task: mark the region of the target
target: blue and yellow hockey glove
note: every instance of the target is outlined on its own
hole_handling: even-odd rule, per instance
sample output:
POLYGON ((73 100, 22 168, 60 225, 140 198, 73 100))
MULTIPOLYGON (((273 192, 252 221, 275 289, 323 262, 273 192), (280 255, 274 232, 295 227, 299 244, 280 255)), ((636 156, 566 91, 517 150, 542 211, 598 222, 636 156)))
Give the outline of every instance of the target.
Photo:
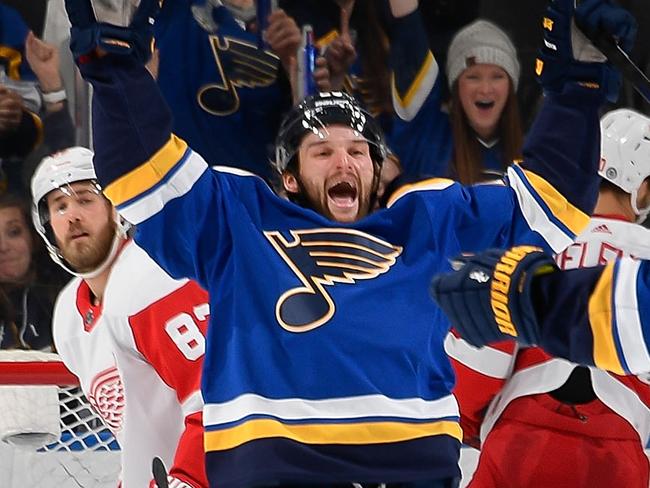
POLYGON ((160 0, 141 0, 133 15, 129 25, 125 27, 97 21, 92 5, 91 0, 65 0, 65 7, 71 23, 71 32, 70 47, 76 60, 81 63, 86 61, 93 56, 97 48, 112 54, 132 56, 140 62, 145 64, 149 59, 152 52, 153 26, 154 18, 160 7, 160 0))
POLYGON ((544 43, 537 58, 535 70, 539 81, 546 92, 561 93, 567 84, 577 83, 581 86, 599 91, 604 97, 613 102, 617 99, 621 81, 621 75, 591 43, 582 32, 582 29, 590 35, 602 34, 616 38, 623 49, 630 49, 634 44, 637 26, 634 16, 610 0, 582 0, 575 6, 577 0, 551 0, 542 21, 544 37, 544 43))
POLYGON ((514 339, 523 345, 537 344, 540 336, 531 294, 532 277, 555 271, 557 268, 552 258, 537 247, 529 246, 518 246, 507 250, 491 249, 476 255, 464 255, 454 261, 461 267, 455 272, 437 275, 433 278, 430 290, 432 296, 447 316, 451 324, 466 341, 477 347, 506 339, 514 339))

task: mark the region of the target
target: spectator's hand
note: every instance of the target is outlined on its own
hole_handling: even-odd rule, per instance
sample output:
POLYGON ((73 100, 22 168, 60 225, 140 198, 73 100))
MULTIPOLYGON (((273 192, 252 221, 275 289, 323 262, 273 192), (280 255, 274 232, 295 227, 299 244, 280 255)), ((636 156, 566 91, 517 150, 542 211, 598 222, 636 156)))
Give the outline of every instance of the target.
POLYGON ((355 0, 336 0, 340 8, 340 20, 341 34, 344 35, 349 34, 349 24, 350 20, 355 4, 355 0))
POLYGON ((327 61, 330 74, 332 89, 337 90, 341 89, 346 76, 357 55, 354 47, 349 36, 339 35, 328 46, 325 52, 325 57, 327 61))
MULTIPOLYGON (((323 56, 317 56, 315 63, 316 66, 313 75, 318 91, 323 92, 332 90, 327 62, 323 56)), ((298 70, 298 64, 295 56, 292 56, 289 60, 289 64, 287 69, 291 86, 292 98, 294 105, 302 101, 303 96, 299 93, 298 70)))
POLYGON ((154 48, 151 58, 145 65, 146 68, 150 73, 154 79, 158 80, 159 69, 160 57, 159 48, 154 48))
POLYGON ((0 85, 0 131, 8 131, 16 129, 19 126, 22 119, 23 109, 23 102, 21 96, 17 93, 9 89, 5 86, 0 85))
POLYGON ((53 45, 47 43, 39 39, 31 31, 26 38, 25 47, 25 55, 30 67, 37 77, 41 88, 43 92, 52 92, 62 89, 62 82, 59 70, 60 64, 59 50, 53 45))
POLYGON ((268 27, 264 33, 264 39, 268 44, 271 49, 280 59, 286 71, 290 74, 291 58, 295 58, 296 54, 301 42, 301 33, 294 19, 281 9, 277 9, 271 13, 268 19, 268 27))
POLYGON ((317 56, 315 63, 315 69, 313 73, 313 77, 319 92, 325 92, 332 91, 332 87, 330 74, 327 61, 323 56, 317 56))
POLYGON ((325 56, 327 60, 330 73, 330 78, 332 85, 332 89, 337 90, 341 89, 346 76, 357 55, 349 28, 350 19, 355 5, 355 0, 336 0, 340 8, 340 34, 328 46, 325 52, 325 56))

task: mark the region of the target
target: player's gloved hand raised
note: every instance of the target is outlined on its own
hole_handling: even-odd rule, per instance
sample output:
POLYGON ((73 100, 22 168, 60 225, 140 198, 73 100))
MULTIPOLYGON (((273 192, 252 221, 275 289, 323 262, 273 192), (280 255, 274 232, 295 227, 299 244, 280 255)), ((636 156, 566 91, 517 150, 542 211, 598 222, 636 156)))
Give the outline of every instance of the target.
POLYGON ((579 1, 576 7, 576 0, 551 0, 543 19, 544 44, 541 49, 536 64, 536 74, 545 91, 561 93, 568 84, 576 83, 586 88, 596 90, 611 102, 617 99, 621 81, 620 73, 608 63, 604 55, 594 47, 580 29, 591 35, 602 34, 616 38, 623 49, 631 49, 635 40, 637 25, 633 16, 611 0, 587 0, 579 1))
POLYGON ((127 26, 116 25, 96 19, 93 1, 99 4, 98 0, 65 0, 66 10, 71 23, 71 32, 70 47, 76 60, 82 63, 91 58, 98 48, 108 53, 133 57, 143 64, 149 60, 152 52, 153 26, 153 20, 160 7, 160 0, 131 0, 131 6, 137 5, 127 26))
POLYGON ((433 278, 430 290, 432 296, 450 320, 451 324, 466 341, 477 347, 506 339, 514 339, 524 345, 533 345, 539 341, 539 331, 531 294, 531 285, 534 277, 557 269, 552 258, 537 247, 529 246, 518 246, 507 250, 490 249, 479 254, 461 256, 454 262, 461 266, 456 272, 437 275, 433 278))
POLYGON ((637 23, 631 13, 611 1, 597 0, 581 0, 575 12, 576 23, 580 30, 590 38, 594 38, 601 34, 605 34, 613 37, 622 48, 628 53, 633 49, 637 31, 637 23))

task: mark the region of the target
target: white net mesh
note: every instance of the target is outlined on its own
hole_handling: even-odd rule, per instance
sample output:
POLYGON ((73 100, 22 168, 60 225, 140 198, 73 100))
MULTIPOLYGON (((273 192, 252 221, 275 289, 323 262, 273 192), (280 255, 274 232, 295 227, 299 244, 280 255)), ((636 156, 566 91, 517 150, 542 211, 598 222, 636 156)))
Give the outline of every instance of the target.
POLYGON ((43 488, 116 487, 120 471, 119 446, 109 430, 95 413, 75 383, 75 379, 64 367, 56 354, 27 351, 0 351, 0 409, 2 413, 0 423, 0 471, 1 486, 9 488, 43 488))

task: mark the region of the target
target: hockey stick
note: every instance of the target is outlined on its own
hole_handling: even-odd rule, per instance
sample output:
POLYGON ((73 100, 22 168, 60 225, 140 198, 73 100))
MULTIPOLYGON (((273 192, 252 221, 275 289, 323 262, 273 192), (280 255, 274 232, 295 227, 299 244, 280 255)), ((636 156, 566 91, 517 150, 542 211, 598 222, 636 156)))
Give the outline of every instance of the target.
MULTIPOLYGON (((609 62, 617 68, 622 74, 625 79, 630 82, 638 93, 644 98, 646 102, 650 103, 650 81, 643 71, 634 63, 618 43, 614 37, 601 30, 593 35, 589 34, 578 25, 581 32, 588 38, 590 42, 606 56, 609 62)), ((576 6, 581 0, 576 0, 576 6)))
POLYGON ((634 62, 612 36, 600 31, 597 35, 591 36, 584 31, 582 31, 592 44, 597 48, 608 58, 609 62, 617 68, 622 74, 626 80, 630 82, 638 93, 650 104, 650 80, 645 74, 634 62))
POLYGON ((168 481, 167 472, 164 464, 162 460, 158 457, 154 457, 152 463, 152 472, 154 480, 158 488, 169 488, 168 481))

